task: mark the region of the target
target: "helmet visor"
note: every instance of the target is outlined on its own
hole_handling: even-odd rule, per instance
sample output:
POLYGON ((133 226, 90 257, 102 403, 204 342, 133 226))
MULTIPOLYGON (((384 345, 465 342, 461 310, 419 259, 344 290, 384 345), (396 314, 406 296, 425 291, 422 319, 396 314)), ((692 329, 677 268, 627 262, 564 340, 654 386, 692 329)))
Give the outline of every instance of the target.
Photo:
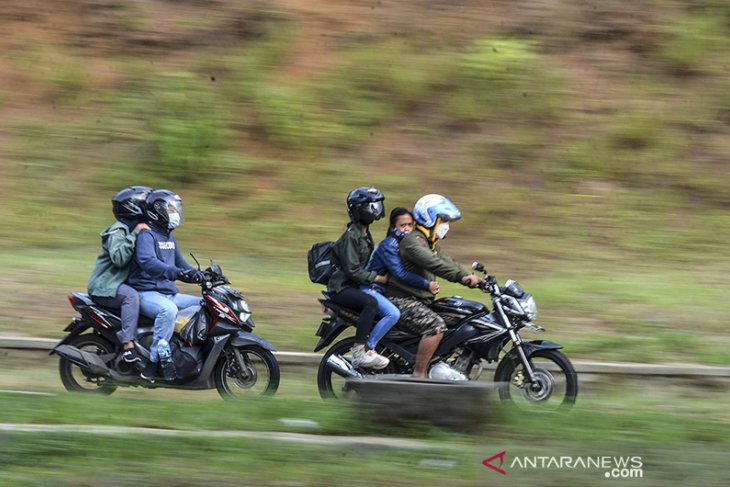
POLYGON ((168 215, 175 213, 179 214, 180 220, 181 225, 184 221, 184 210, 183 206, 182 201, 179 196, 175 195, 174 197, 172 196, 165 198, 166 208, 168 215))
POLYGON ((381 219, 384 215, 384 206, 382 201, 377 201, 373 202, 369 202, 363 209, 363 213, 370 215, 376 220, 381 219))

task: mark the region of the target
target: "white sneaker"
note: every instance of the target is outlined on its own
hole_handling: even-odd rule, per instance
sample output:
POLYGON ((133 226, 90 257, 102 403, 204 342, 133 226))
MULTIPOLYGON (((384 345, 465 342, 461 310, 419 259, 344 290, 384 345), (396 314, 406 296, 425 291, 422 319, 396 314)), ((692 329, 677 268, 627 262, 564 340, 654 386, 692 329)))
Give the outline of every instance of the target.
POLYGON ((377 370, 387 367, 389 363, 389 359, 380 355, 373 350, 368 350, 366 351, 364 346, 360 346, 358 347, 353 347, 352 352, 352 366, 355 368, 371 368, 377 370))
POLYGON ((467 380, 465 375, 455 370, 447 364, 445 362, 441 361, 432 366, 429 372, 429 378, 434 379, 452 381, 460 381, 467 380))

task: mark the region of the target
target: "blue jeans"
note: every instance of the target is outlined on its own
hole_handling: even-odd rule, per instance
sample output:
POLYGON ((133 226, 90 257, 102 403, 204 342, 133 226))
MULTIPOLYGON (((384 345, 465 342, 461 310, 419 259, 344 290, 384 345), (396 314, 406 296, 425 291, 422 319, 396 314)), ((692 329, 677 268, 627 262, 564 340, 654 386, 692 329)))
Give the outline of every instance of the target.
POLYGON ((153 342, 150 351, 150 359, 153 363, 158 361, 158 341, 163 340, 169 342, 172 336, 178 311, 193 306, 199 305, 201 301, 201 297, 177 293, 173 295, 165 294, 154 291, 139 291, 140 303, 140 312, 144 315, 154 319, 154 323, 153 342))
POLYGON ((386 335, 389 330, 396 324, 400 317, 400 310, 385 296, 372 287, 368 286, 361 286, 360 290, 376 299, 378 306, 378 310, 382 317, 375 325, 372 330, 366 343, 369 348, 374 348, 382 337, 386 335))

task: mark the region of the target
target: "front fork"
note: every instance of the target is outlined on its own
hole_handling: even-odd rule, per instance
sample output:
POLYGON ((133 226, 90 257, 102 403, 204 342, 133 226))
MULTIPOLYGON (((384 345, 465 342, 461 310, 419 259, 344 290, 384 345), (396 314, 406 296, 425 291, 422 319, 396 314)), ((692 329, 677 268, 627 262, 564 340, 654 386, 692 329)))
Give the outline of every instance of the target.
POLYGON ((253 375, 255 375, 255 369, 248 366, 247 361, 240 352, 237 347, 232 347, 235 358, 243 378, 247 380, 252 378, 253 375))
POLYGON ((494 300, 495 309, 496 309, 502 321, 505 325, 508 331, 508 333, 513 344, 513 349, 515 350, 518 357, 523 366, 523 370, 527 377, 527 382, 531 383, 535 383, 535 377, 534 372, 523 347, 523 343, 521 338, 515 330, 511 321, 504 312, 501 304, 498 300, 494 300))

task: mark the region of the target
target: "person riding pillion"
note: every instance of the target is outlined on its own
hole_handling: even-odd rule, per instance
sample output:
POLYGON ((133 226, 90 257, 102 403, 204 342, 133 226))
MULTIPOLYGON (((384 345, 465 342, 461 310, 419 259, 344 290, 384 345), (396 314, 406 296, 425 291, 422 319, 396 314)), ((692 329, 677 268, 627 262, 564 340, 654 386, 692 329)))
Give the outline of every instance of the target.
POLYGON ((121 329, 119 337, 124 349, 122 359, 130 363, 136 362, 141 360, 134 347, 134 341, 136 337, 139 313, 139 296, 136 290, 125 283, 130 273, 138 234, 149 227, 143 222, 146 198, 153 189, 145 186, 132 186, 119 191, 112 199, 112 212, 117 221, 100 233, 102 247, 98 255, 95 266, 87 285, 87 291, 90 297, 100 305, 115 308, 121 308, 121 329))
MULTIPOLYGON (((416 223, 414 230, 400 241, 399 254, 407 271, 421 276, 428 281, 434 281, 437 276, 452 282, 463 284, 470 287, 476 287, 482 280, 442 251, 438 243, 447 235, 450 223, 461 218, 461 211, 448 199, 438 193, 422 196, 415 204, 413 213, 416 223)), ((413 372, 413 376, 420 378, 425 377, 428 366, 446 330, 445 321, 429 307, 433 299, 433 293, 420 287, 415 287, 393 277, 389 281, 386 293, 391 300, 400 310, 401 316, 398 326, 421 335, 413 372)), ((464 380, 464 375, 452 369, 446 363, 440 362, 432 367, 429 374, 432 378, 452 380, 464 380)))
POLYGON ((382 369, 388 365, 389 360, 365 346, 379 308, 377 299, 361 290, 361 286, 387 283, 388 277, 365 269, 374 247, 373 239, 369 231, 369 225, 384 216, 383 195, 378 189, 371 187, 359 187, 349 193, 346 201, 347 211, 350 218, 347 228, 333 246, 333 264, 337 267, 328 283, 328 289, 332 294, 331 301, 361 312, 356 327, 355 342, 352 351, 352 365, 357 368, 367 368, 382 369))
MULTIPOLYGON (((138 235, 134 260, 128 283, 139 292, 141 314, 154 319, 153 341, 150 351, 150 364, 142 374, 142 378, 151 379, 155 376, 160 355, 168 358, 170 354, 169 342, 174 330, 174 324, 178 311, 201 303, 200 297, 180 293, 174 282, 178 280, 185 282, 201 282, 204 278, 204 274, 188 263, 183 257, 172 231, 184 222, 183 204, 181 197, 169 190, 162 189, 151 192, 146 201, 146 219, 151 227, 138 235)), ((175 379, 174 374, 169 374, 163 369, 167 380, 175 379)))

